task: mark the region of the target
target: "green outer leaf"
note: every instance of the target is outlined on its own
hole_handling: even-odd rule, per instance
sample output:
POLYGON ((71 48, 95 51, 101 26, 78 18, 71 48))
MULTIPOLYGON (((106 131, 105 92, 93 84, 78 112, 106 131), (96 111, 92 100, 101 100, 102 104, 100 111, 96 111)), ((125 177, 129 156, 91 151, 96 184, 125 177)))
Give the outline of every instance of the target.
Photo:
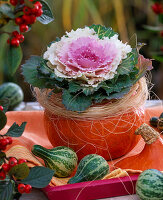
POLYGON ((22 55, 22 50, 20 46, 18 47, 14 47, 10 45, 8 49, 6 58, 6 62, 8 66, 8 68, 11 74, 13 75, 16 71, 20 64, 22 60, 23 54, 22 55))
POLYGON ((56 37, 56 40, 49 43, 47 46, 50 47, 52 44, 61 40, 59 37, 56 37))
POLYGON ((47 24, 53 21, 54 19, 53 14, 47 2, 43 0, 39 0, 41 3, 43 7, 42 6, 43 12, 43 14, 39 17, 36 19, 43 24, 47 24))
POLYGON ((4 181, 0 181, 0 200, 13 200, 13 195, 15 184, 14 182, 9 179, 5 179, 4 181))
POLYGON ((91 29, 95 29, 94 30, 98 35, 99 39, 104 39, 102 38, 106 37, 110 38, 116 34, 118 35, 119 34, 115 32, 111 29, 113 28, 108 27, 110 28, 105 28, 107 27, 100 25, 96 25, 94 24, 88 27, 91 29))
POLYGON ((69 84, 69 92, 71 93, 75 93, 81 90, 81 86, 77 83, 73 81, 72 80, 69 84))
POLYGON ((91 107, 92 102, 91 101, 91 97, 89 96, 83 95, 85 94, 78 92, 80 93, 75 94, 75 95, 70 93, 69 91, 64 89, 63 91, 62 98, 62 102, 68 110, 75 111, 80 111, 78 112, 86 110, 90 105, 91 107))
POLYGON ((108 100, 113 99, 120 99, 121 98, 130 91, 130 87, 126 87, 128 88, 124 88, 119 92, 110 94, 107 98, 108 100))
POLYGON ((13 176, 18 179, 24 179, 28 176, 30 171, 29 168, 26 163, 21 163, 23 164, 19 164, 13 167, 9 170, 9 175, 12 176, 13 176))
POLYGON ((5 135, 6 136, 15 137, 19 137, 23 134, 25 127, 27 123, 28 122, 23 122, 19 127, 18 123, 17 125, 16 122, 10 127, 5 135))
POLYGON ((15 16, 10 5, 6 4, 2 4, 0 7, 0 12, 12 19, 16 18, 15 17, 15 16))
POLYGON ((46 168, 41 166, 38 166, 31 168, 30 172, 27 178, 21 181, 21 182, 25 184, 29 184, 33 187, 38 188, 43 188, 47 186, 50 182, 54 174, 54 171, 48 168, 46 168))
POLYGON ((45 87, 44 83, 45 82, 39 79, 38 78, 37 65, 38 67, 43 59, 41 58, 43 57, 37 56, 31 56, 26 62, 26 63, 22 65, 23 74, 26 82, 27 82, 33 86, 36 87, 43 88, 45 87))
POLYGON ((0 130, 2 130, 5 126, 7 122, 7 118, 4 112, 2 111, 0 111, 0 130))
POLYGON ((138 53, 136 49, 133 49, 132 52, 128 53, 127 58, 121 61, 123 62, 118 66, 117 73, 121 75, 127 74, 125 75, 128 75, 131 71, 132 73, 133 68, 134 68, 138 61, 138 53))

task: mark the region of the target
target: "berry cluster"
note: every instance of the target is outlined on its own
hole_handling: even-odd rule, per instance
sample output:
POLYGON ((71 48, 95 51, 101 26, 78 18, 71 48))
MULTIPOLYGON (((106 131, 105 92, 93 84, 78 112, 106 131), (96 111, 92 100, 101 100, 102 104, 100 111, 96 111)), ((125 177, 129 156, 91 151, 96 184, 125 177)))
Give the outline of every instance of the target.
POLYGON ((20 32, 16 31, 13 31, 11 35, 11 39, 10 37, 7 41, 7 43, 12 45, 13 46, 18 47, 20 43, 22 43, 24 40, 24 35, 18 33, 20 32))
MULTIPOLYGON (((6 178, 6 176, 10 169, 15 166, 20 164, 28 162, 24 159, 19 159, 18 161, 15 157, 11 157, 9 158, 5 157, 4 163, 2 165, 0 171, 0 180, 5 180, 6 178)), ((3 150, 5 150, 7 146, 8 145, 12 144, 13 141, 11 137, 5 137, 1 135, 2 139, 0 139, 0 151, 3 150)), ((20 183, 19 185, 18 183, 18 188, 17 188, 19 193, 30 193, 32 189, 32 186, 30 185, 25 185, 20 183)), ((16 30, 15 33, 13 35, 15 38, 19 36, 20 35, 16 30)), ((3 111, 3 106, 0 106, 0 111, 3 111)), ((12 42, 12 41, 14 38, 10 41, 12 42)))
MULTIPOLYGON (((23 15, 19 16, 20 17, 15 18, 15 22, 19 27, 20 32, 23 33, 28 31, 30 25, 34 24, 36 22, 36 18, 41 16, 43 14, 42 5, 39 1, 33 3, 33 8, 31 8, 27 6, 24 4, 24 0, 20 0, 18 3, 18 0, 10 0, 10 4, 14 5, 12 6, 17 6, 19 2, 19 4, 23 4, 24 6, 22 7, 23 15)), ((12 34, 10 40, 9 38, 7 42, 13 46, 18 47, 20 43, 24 41, 24 36, 16 31, 12 32, 12 34)), ((32 2, 33 2, 33 0, 29 0, 32 2)))
POLYGON ((155 14, 163 14, 163 5, 161 3, 157 2, 155 3, 151 6, 152 9, 155 14))
POLYGON ((27 185, 20 183, 18 186, 18 192, 22 194, 23 193, 30 193, 32 189, 31 185, 27 184, 27 185))
POLYGON ((4 163, 2 166, 0 173, 0 180, 4 180, 6 177, 7 172, 13 167, 18 164, 21 164, 26 162, 26 160, 25 159, 21 159, 17 160, 16 158, 12 157, 10 157, 8 161, 8 163, 4 163))
MULTIPOLYGON (((25 159, 21 159, 17 160, 16 158, 12 157, 10 157, 8 161, 8 163, 4 163, 2 166, 0 173, 0 180, 4 180, 6 177, 7 172, 13 167, 17 165, 17 164, 21 164, 27 162, 25 159)), ((21 193, 30 193, 32 189, 31 185, 25 185, 20 183, 19 185, 18 183, 18 192, 21 193)))
POLYGON ((0 150, 5 150, 7 146, 8 145, 12 144, 12 138, 10 137, 6 137, 8 138, 4 138, 0 139, 0 150))

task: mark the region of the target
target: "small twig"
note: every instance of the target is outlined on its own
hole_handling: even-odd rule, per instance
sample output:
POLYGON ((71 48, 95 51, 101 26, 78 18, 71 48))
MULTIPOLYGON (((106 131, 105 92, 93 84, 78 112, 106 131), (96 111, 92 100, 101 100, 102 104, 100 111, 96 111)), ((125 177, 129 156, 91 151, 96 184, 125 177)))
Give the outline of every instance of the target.
POLYGON ((10 32, 2 31, 0 31, 0 34, 4 34, 5 33, 9 35, 12 34, 10 32))

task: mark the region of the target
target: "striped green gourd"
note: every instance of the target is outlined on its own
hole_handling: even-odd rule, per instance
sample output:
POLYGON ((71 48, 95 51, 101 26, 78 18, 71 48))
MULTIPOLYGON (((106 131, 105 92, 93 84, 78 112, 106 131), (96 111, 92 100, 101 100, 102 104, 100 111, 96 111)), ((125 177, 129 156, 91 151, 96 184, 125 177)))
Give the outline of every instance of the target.
POLYGON ((145 170, 145 171, 141 173, 137 181, 136 186, 136 193, 139 197, 142 200, 163 200, 163 173, 155 169, 148 169, 150 170, 145 170))
POLYGON ((109 174, 109 166, 107 162, 103 157, 96 154, 90 154, 86 156, 85 156, 80 162, 78 166, 77 171, 74 177, 71 178, 71 179, 67 182, 71 184, 74 183, 84 182, 86 181, 99 180, 103 178, 108 172, 109 174))
POLYGON ((23 101, 24 95, 22 90, 19 85, 16 84, 11 82, 6 82, 8 83, 5 83, 1 85, 0 86, 0 100, 7 99, 9 100, 9 109, 11 110, 15 107, 20 103, 23 101))
POLYGON ((39 145, 34 145, 32 149, 32 152, 34 155, 43 159, 45 163, 45 166, 55 171, 55 174, 53 174, 57 177, 66 177, 70 176, 73 171, 77 165, 78 158, 75 152, 70 148, 63 146, 59 146, 52 149, 47 149, 39 145))

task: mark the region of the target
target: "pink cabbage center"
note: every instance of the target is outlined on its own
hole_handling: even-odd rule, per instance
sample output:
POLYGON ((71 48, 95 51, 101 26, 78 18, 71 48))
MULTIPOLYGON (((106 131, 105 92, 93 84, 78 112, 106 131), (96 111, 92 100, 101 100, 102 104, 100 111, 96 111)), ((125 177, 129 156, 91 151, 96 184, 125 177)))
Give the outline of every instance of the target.
POLYGON ((111 65, 117 54, 117 50, 115 44, 108 41, 100 40, 96 40, 95 38, 87 37, 82 37, 76 40, 75 40, 69 44, 63 44, 63 45, 60 52, 59 53, 59 58, 60 62, 64 64, 67 68, 68 67, 67 71, 78 72, 78 71, 85 72, 92 72, 101 73, 110 71, 112 67, 112 65, 111 65))

